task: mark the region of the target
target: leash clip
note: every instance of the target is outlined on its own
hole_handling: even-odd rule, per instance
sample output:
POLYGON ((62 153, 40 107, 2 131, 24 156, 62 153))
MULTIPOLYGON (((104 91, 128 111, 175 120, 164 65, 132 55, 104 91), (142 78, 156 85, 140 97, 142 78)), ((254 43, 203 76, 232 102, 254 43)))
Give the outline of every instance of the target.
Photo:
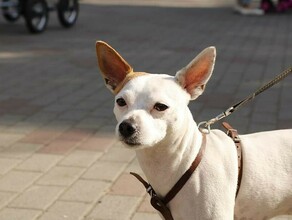
POLYGON ((210 126, 209 121, 203 121, 199 123, 198 126, 199 129, 201 133, 208 134, 210 133, 210 126))
POLYGON ((232 114, 235 109, 234 110, 234 106, 233 106, 229 108, 224 112, 219 115, 224 115, 218 120, 220 120, 225 117, 230 116, 228 115, 232 114))
POLYGON ((199 123, 198 126, 199 130, 203 133, 208 134, 210 133, 210 126, 220 120, 230 115, 231 114, 236 110, 248 102, 252 100, 258 95, 269 88, 276 84, 281 80, 288 76, 288 75, 292 73, 292 67, 289 68, 278 75, 272 80, 261 87, 253 93, 247 97, 229 108, 214 118, 213 118, 208 121, 204 121, 199 123))
POLYGON ((225 111, 218 115, 214 118, 213 118, 208 121, 204 121, 199 123, 198 126, 200 131, 205 134, 209 134, 211 129, 211 125, 224 118, 228 116, 234 111, 234 107, 233 106, 229 108, 225 111))

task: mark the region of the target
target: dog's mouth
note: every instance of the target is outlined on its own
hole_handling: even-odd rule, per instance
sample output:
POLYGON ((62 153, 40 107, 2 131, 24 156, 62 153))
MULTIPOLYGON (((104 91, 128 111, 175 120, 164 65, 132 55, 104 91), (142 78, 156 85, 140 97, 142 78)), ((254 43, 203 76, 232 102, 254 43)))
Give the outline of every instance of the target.
POLYGON ((126 147, 133 148, 137 148, 142 145, 137 139, 138 138, 123 138, 121 135, 120 137, 120 141, 123 142, 124 145, 125 143, 126 147))

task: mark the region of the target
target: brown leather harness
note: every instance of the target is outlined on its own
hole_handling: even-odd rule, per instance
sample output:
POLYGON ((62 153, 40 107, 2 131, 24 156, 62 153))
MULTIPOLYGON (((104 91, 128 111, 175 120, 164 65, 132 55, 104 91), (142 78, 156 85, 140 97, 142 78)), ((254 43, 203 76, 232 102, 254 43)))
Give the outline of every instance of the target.
MULTIPOLYGON (((164 198, 160 198, 156 193, 152 186, 147 182, 139 175, 136 173, 131 172, 131 174, 137 178, 145 187, 147 192, 151 197, 150 203, 155 209, 161 213, 165 220, 174 220, 170 210, 167 205, 177 194, 181 190, 185 184, 189 179, 200 163, 202 159, 206 146, 206 136, 204 133, 203 138, 203 143, 195 159, 189 168, 181 177, 177 182, 166 195, 164 198)), ((232 138, 235 144, 237 149, 238 163, 238 176, 237 189, 235 197, 237 197, 239 190, 241 182, 242 176, 242 168, 243 164, 242 159, 242 149, 240 139, 237 130, 233 129, 227 122, 223 122, 223 126, 227 129, 227 135, 232 138)))
POLYGON ((227 129, 227 135, 232 138, 232 139, 236 146, 237 151, 238 167, 238 177, 237 186, 236 197, 237 197, 240 187, 242 178, 243 162, 242 156, 243 158, 242 152, 242 148, 241 141, 238 134, 237 130, 230 126, 230 124, 226 122, 223 122, 222 124, 225 129, 227 129))

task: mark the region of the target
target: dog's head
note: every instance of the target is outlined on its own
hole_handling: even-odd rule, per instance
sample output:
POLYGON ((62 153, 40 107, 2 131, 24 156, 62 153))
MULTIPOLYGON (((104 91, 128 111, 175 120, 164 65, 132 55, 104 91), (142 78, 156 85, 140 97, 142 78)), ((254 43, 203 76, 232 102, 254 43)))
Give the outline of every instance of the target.
POLYGON ((214 67, 216 52, 215 47, 209 47, 204 50, 184 68, 178 71, 175 76, 160 74, 152 74, 141 72, 135 72, 131 66, 110 46, 104 42, 98 41, 96 44, 96 48, 99 66, 106 85, 115 96, 115 100, 114 113, 118 122, 116 129, 116 133, 120 140, 127 146, 133 148, 152 147, 164 141, 170 140, 174 134, 181 133, 185 123, 189 123, 185 116, 188 110, 188 102, 195 99, 204 92, 205 86, 211 75, 214 67))

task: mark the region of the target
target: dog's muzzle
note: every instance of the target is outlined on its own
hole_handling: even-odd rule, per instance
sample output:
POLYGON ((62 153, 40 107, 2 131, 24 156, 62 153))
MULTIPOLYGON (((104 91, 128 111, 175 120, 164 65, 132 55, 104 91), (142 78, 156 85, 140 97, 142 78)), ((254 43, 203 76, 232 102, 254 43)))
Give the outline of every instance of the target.
POLYGON ((134 120, 128 119, 120 123, 118 129, 120 136, 125 143, 129 145, 140 145, 137 139, 138 130, 138 126, 132 121, 134 120))

